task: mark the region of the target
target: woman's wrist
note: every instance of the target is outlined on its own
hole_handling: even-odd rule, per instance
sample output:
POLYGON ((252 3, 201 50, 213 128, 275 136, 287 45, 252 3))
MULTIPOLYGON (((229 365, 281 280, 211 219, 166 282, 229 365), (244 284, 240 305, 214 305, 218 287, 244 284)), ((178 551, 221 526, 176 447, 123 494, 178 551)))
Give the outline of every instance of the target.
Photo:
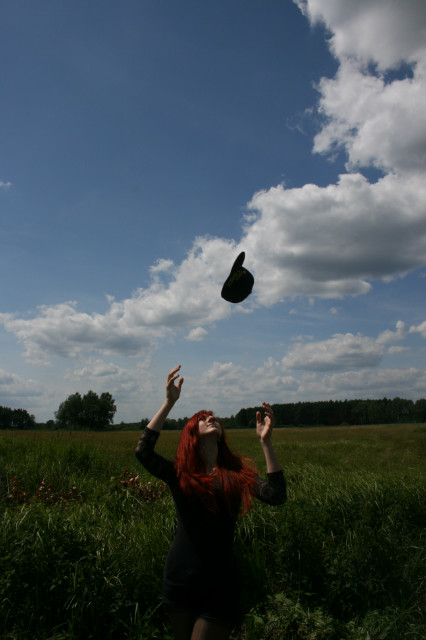
POLYGON ((279 462, 272 444, 270 437, 267 441, 262 441, 262 448, 265 458, 267 465, 267 473, 271 473, 282 470, 282 468, 279 462))
POLYGON ((169 411, 171 410, 176 402, 176 400, 167 398, 166 399, 163 404, 163 407, 169 411))

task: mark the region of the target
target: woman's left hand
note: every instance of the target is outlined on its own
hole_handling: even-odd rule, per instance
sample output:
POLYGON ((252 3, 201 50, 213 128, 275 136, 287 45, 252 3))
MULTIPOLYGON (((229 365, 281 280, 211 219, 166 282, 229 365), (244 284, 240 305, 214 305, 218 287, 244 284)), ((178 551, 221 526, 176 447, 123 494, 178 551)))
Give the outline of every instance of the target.
POLYGON ((166 389, 166 397, 168 402, 172 405, 176 403, 180 396, 182 385, 184 381, 183 377, 180 377, 179 370, 180 372, 181 364, 172 369, 169 374, 167 378, 166 389), (177 385, 174 383, 178 379, 177 385))
POLYGON ((273 411, 269 403, 262 402, 262 404, 265 411, 265 416, 262 422, 261 412, 259 410, 256 414, 256 431, 259 438, 262 443, 270 440, 274 423, 274 416, 273 411))

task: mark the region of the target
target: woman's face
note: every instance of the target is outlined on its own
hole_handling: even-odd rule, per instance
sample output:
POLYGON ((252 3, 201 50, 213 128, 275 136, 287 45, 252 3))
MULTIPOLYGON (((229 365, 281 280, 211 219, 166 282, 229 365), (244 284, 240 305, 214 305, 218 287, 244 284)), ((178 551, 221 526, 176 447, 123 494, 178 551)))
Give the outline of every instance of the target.
POLYGON ((199 434, 201 438, 209 435, 216 434, 219 441, 222 435, 222 427, 219 420, 215 416, 211 415, 206 415, 203 419, 199 420, 198 427, 199 434))

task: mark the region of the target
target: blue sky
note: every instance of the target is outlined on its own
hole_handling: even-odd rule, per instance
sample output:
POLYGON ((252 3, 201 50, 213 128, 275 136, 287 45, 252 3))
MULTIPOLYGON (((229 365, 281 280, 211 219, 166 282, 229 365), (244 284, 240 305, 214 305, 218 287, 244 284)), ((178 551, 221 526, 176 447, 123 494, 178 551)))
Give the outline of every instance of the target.
POLYGON ((271 402, 400 396, 415 399, 425 396, 424 352, 425 216, 425 20, 422 2, 414 0, 404 4, 382 0, 195 1, 59 2, 19 0, 2 4, 0 27, 1 102, 0 205, 0 405, 25 408, 40 421, 51 419, 62 400, 75 391, 112 392, 117 404, 116 422, 150 417, 162 400, 166 373, 180 363, 186 384, 173 416, 190 415, 202 407, 227 416, 266 400, 271 402), (237 254, 243 250, 256 283, 252 294, 242 305, 231 305, 220 298, 221 287, 237 254))

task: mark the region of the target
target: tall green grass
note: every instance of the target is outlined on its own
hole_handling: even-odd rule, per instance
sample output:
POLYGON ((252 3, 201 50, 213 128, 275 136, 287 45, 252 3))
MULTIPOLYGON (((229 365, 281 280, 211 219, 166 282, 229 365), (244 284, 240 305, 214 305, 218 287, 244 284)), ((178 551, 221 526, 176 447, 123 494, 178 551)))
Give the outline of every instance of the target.
MULTIPOLYGON (((286 471, 289 499, 284 507, 271 507, 258 503, 237 526, 236 552, 241 564, 245 618, 233 640, 318 640, 416 640, 423 637, 425 622, 425 431, 415 426, 400 426, 293 430, 277 430, 274 434, 275 447, 286 471)), ((133 456, 137 437, 134 433, 0 433, 0 497, 2 508, 0 535, 0 639, 5 640, 88 640, 92 638, 129 640, 172 639, 160 602, 162 569, 175 527, 172 501, 160 484, 151 480, 133 456), (45 493, 49 487, 51 500, 45 493)), ((230 432, 231 443, 265 470, 260 448, 253 431, 230 432)), ((170 432, 162 435, 157 448, 165 455, 173 456, 179 434, 170 432)))

